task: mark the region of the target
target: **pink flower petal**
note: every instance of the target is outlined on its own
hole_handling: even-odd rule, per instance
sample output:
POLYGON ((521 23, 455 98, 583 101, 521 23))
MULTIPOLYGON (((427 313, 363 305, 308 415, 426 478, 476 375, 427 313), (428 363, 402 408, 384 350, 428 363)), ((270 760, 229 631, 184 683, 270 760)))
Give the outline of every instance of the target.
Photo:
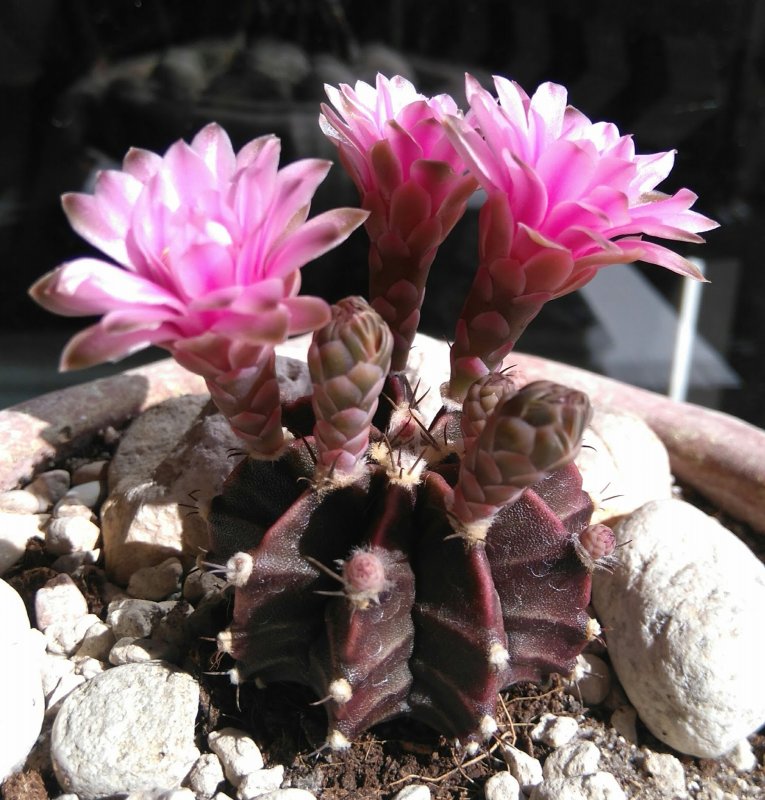
POLYGON ((109 334, 100 323, 78 332, 67 344, 61 356, 60 367, 62 371, 76 370, 107 362, 114 362, 160 341, 162 336, 158 330, 150 331, 144 330, 118 334, 109 334))
POLYGON ((153 283, 139 276, 97 259, 83 258, 65 264, 39 279, 30 290, 32 297, 45 308, 56 313, 68 316, 92 315, 132 306, 161 306, 179 312, 183 307, 177 299, 153 283))
POLYGON ((191 144, 191 148, 199 154, 209 170, 222 187, 225 181, 230 180, 236 168, 236 158, 228 135, 217 123, 211 123, 196 134, 191 144))
POLYGON ((299 229, 286 238, 272 250, 268 257, 267 275, 271 277, 283 277, 333 248, 346 239, 367 217, 367 212, 359 209, 346 208, 329 211, 309 220, 299 229))

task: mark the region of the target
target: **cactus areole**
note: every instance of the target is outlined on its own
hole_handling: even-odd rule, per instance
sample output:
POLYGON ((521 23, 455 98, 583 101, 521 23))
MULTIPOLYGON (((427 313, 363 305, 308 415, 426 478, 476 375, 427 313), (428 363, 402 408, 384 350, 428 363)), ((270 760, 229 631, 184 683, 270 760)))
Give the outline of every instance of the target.
POLYGON ((46 308, 65 315, 103 315, 69 342, 61 366, 74 368, 112 360, 153 343, 166 348, 184 366, 205 378, 213 400, 249 451, 209 508, 210 549, 205 558, 225 574, 234 594, 233 620, 218 637, 219 649, 235 659, 231 680, 292 681, 313 687, 328 716, 327 746, 342 750, 367 727, 399 715, 412 715, 471 748, 494 733, 498 692, 510 684, 570 671, 577 655, 600 628, 587 614, 593 570, 613 558, 614 536, 605 525, 590 525, 592 504, 573 461, 591 412, 586 396, 547 380, 529 384, 503 369, 504 360, 545 302, 580 288, 605 266, 641 260, 702 280, 692 262, 644 236, 697 243, 717 223, 690 209, 697 197, 686 188, 668 196, 655 189, 672 168, 673 152, 636 156, 633 141, 608 123, 594 123, 567 103, 566 89, 548 82, 529 97, 517 84, 496 77, 496 99, 471 76, 466 78, 467 115, 448 97, 424 98, 405 78, 379 76, 375 85, 328 87, 319 122, 359 190, 361 209, 338 208, 308 219, 311 197, 331 164, 310 158, 279 168, 279 139, 262 135, 235 153, 225 130, 210 123, 188 145, 178 141, 162 156, 143 150, 129 150, 121 169, 102 172, 91 195, 66 195, 63 207, 75 229, 116 263, 86 257, 62 265, 35 283, 30 294, 46 308), (478 267, 456 323, 442 410, 425 420, 405 370, 432 262, 479 184, 487 196, 479 214, 478 267), (299 296, 300 270, 363 225, 369 235, 370 297, 348 297, 331 308, 322 298, 299 296), (314 332, 307 356, 312 395, 287 404, 279 397, 274 348, 291 334, 314 332))

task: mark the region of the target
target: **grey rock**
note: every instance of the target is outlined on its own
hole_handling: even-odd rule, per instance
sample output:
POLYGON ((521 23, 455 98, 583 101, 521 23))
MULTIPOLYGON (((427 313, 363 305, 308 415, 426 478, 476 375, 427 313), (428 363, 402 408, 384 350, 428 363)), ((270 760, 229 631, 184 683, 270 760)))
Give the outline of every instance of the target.
POLYGON ((145 790, 176 788, 200 755, 194 744, 194 726, 199 697, 199 687, 191 676, 166 664, 149 663, 120 666, 102 673, 80 687, 65 700, 53 726, 51 740, 51 759, 59 783, 64 790, 78 794, 82 800, 92 800, 113 794, 145 790))
POLYGON ((643 721, 654 735, 680 752, 707 758, 719 757, 765 723, 765 685, 759 676, 765 656, 765 642, 761 634, 761 610, 765 605, 765 567, 737 537, 695 507, 678 500, 651 502, 616 527, 620 563, 611 572, 597 571, 593 579, 593 598, 598 617, 606 630, 610 659, 623 688, 643 721))
POLYGON ((25 488, 38 498, 42 507, 41 510, 47 510, 60 500, 70 488, 71 481, 69 473, 63 469, 53 469, 40 474, 25 488))
POLYGON ((587 705, 596 705, 602 703, 608 695, 611 688, 611 680, 610 669, 604 660, 590 653, 583 653, 578 656, 573 672, 567 683, 572 693, 581 698, 582 702, 587 705))
POLYGON ((160 660, 172 662, 177 661, 180 655, 177 649, 173 645, 166 642, 149 638, 134 639, 130 637, 126 637, 117 641, 109 653, 108 659, 111 664, 116 666, 133 663, 139 663, 160 660))
POLYGON ((106 622, 112 629, 115 639, 128 638, 142 638, 150 636, 155 626, 164 616, 162 608, 157 602, 139 599, 128 598, 113 601, 109 604, 106 622))

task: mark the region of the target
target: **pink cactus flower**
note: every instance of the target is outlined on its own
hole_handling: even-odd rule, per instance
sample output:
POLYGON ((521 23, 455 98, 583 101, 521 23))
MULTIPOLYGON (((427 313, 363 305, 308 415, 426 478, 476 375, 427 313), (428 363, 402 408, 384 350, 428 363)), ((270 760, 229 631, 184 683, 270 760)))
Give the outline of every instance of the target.
POLYGON ((360 80, 355 86, 325 87, 329 98, 336 110, 323 104, 320 122, 323 131, 338 148, 341 160, 360 192, 362 208, 371 211, 365 226, 370 238, 370 303, 389 325, 394 335, 393 370, 401 370, 405 367, 411 343, 419 323, 427 276, 438 247, 464 212, 467 200, 477 187, 476 179, 465 174, 465 166, 447 137, 441 120, 460 113, 451 97, 444 95, 428 98, 418 93, 409 81, 399 75, 390 79, 378 74, 375 88, 360 80))
POLYGON ((472 380, 497 366, 545 302, 573 291, 587 283, 604 266, 642 260, 697 279, 704 279, 689 261, 662 245, 642 239, 643 235, 694 243, 704 241, 697 233, 717 227, 715 222, 690 209, 697 196, 685 188, 669 196, 654 189, 672 170, 674 151, 637 156, 631 136, 621 135, 615 125, 603 122, 595 123, 567 103, 566 88, 552 83, 542 84, 531 98, 515 83, 500 77, 494 78, 498 101, 468 74, 465 89, 470 106, 470 121, 454 115, 445 122, 451 141, 489 196, 480 215, 479 270, 457 326, 452 356, 451 395, 461 398, 472 380))
POLYGON ((61 369, 73 369, 117 359, 152 344, 167 348, 180 363, 205 378, 215 401, 253 451, 270 456, 283 445, 273 347, 293 334, 315 330, 330 320, 329 306, 319 298, 298 296, 301 266, 343 241, 368 215, 359 209, 336 209, 306 220, 311 200, 332 162, 307 158, 278 170, 280 143, 274 135, 257 138, 235 154, 226 132, 215 123, 197 133, 190 145, 178 140, 163 157, 145 150, 130 149, 120 171, 104 171, 98 176, 94 195, 75 193, 63 197, 63 207, 75 231, 117 263, 86 257, 65 264, 38 280, 29 292, 46 309, 65 315, 103 315, 101 320, 73 337, 62 354, 61 369))

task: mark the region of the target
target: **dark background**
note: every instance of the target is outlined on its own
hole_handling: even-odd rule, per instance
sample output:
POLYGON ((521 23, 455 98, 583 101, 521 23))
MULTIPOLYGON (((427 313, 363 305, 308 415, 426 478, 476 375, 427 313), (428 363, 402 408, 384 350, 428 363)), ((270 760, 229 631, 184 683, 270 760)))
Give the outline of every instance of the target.
MULTIPOLYGON (((571 102, 593 119, 608 119, 635 136, 638 152, 678 149, 675 171, 661 188, 668 193, 686 185, 701 196, 696 208, 721 222, 704 247, 675 248, 713 264, 714 283, 704 297, 728 297, 725 313, 705 300, 702 327, 741 379, 741 386, 716 393, 717 406, 765 427, 765 280, 761 258, 765 247, 765 99, 765 4, 753 0, 643 0, 639 2, 527 0, 369 2, 342 0, 3 0, 0 10, 0 242, 3 281, 0 308, 0 406, 53 387, 52 373, 60 346, 86 321, 56 318, 26 299, 26 289, 37 277, 63 261, 86 254, 88 248, 69 228, 57 200, 63 191, 87 190, 97 169, 116 165, 131 145, 163 152, 176 138, 189 137, 211 119, 225 125, 237 148, 258 134, 275 132, 283 139, 283 163, 302 156, 335 157, 316 125, 323 84, 373 79, 376 72, 408 75, 424 94, 448 91, 463 105, 463 74, 470 70, 488 87, 493 72, 517 79, 530 93, 545 79, 566 84, 571 102)), ((439 255, 428 290, 422 326, 426 333, 448 337, 475 259, 475 213, 469 214, 439 255)), ((576 296, 549 305, 519 347, 587 366, 592 361, 581 334, 594 323, 591 312, 576 296)), ((304 291, 335 299, 351 292, 365 293, 366 247, 362 233, 304 271, 304 291)), ((314 208, 357 204, 352 186, 338 166, 318 192, 314 208)), ((665 270, 641 266, 641 273, 674 304, 682 282, 665 270)), ((88 379, 102 372, 91 370, 73 379, 88 379)))

